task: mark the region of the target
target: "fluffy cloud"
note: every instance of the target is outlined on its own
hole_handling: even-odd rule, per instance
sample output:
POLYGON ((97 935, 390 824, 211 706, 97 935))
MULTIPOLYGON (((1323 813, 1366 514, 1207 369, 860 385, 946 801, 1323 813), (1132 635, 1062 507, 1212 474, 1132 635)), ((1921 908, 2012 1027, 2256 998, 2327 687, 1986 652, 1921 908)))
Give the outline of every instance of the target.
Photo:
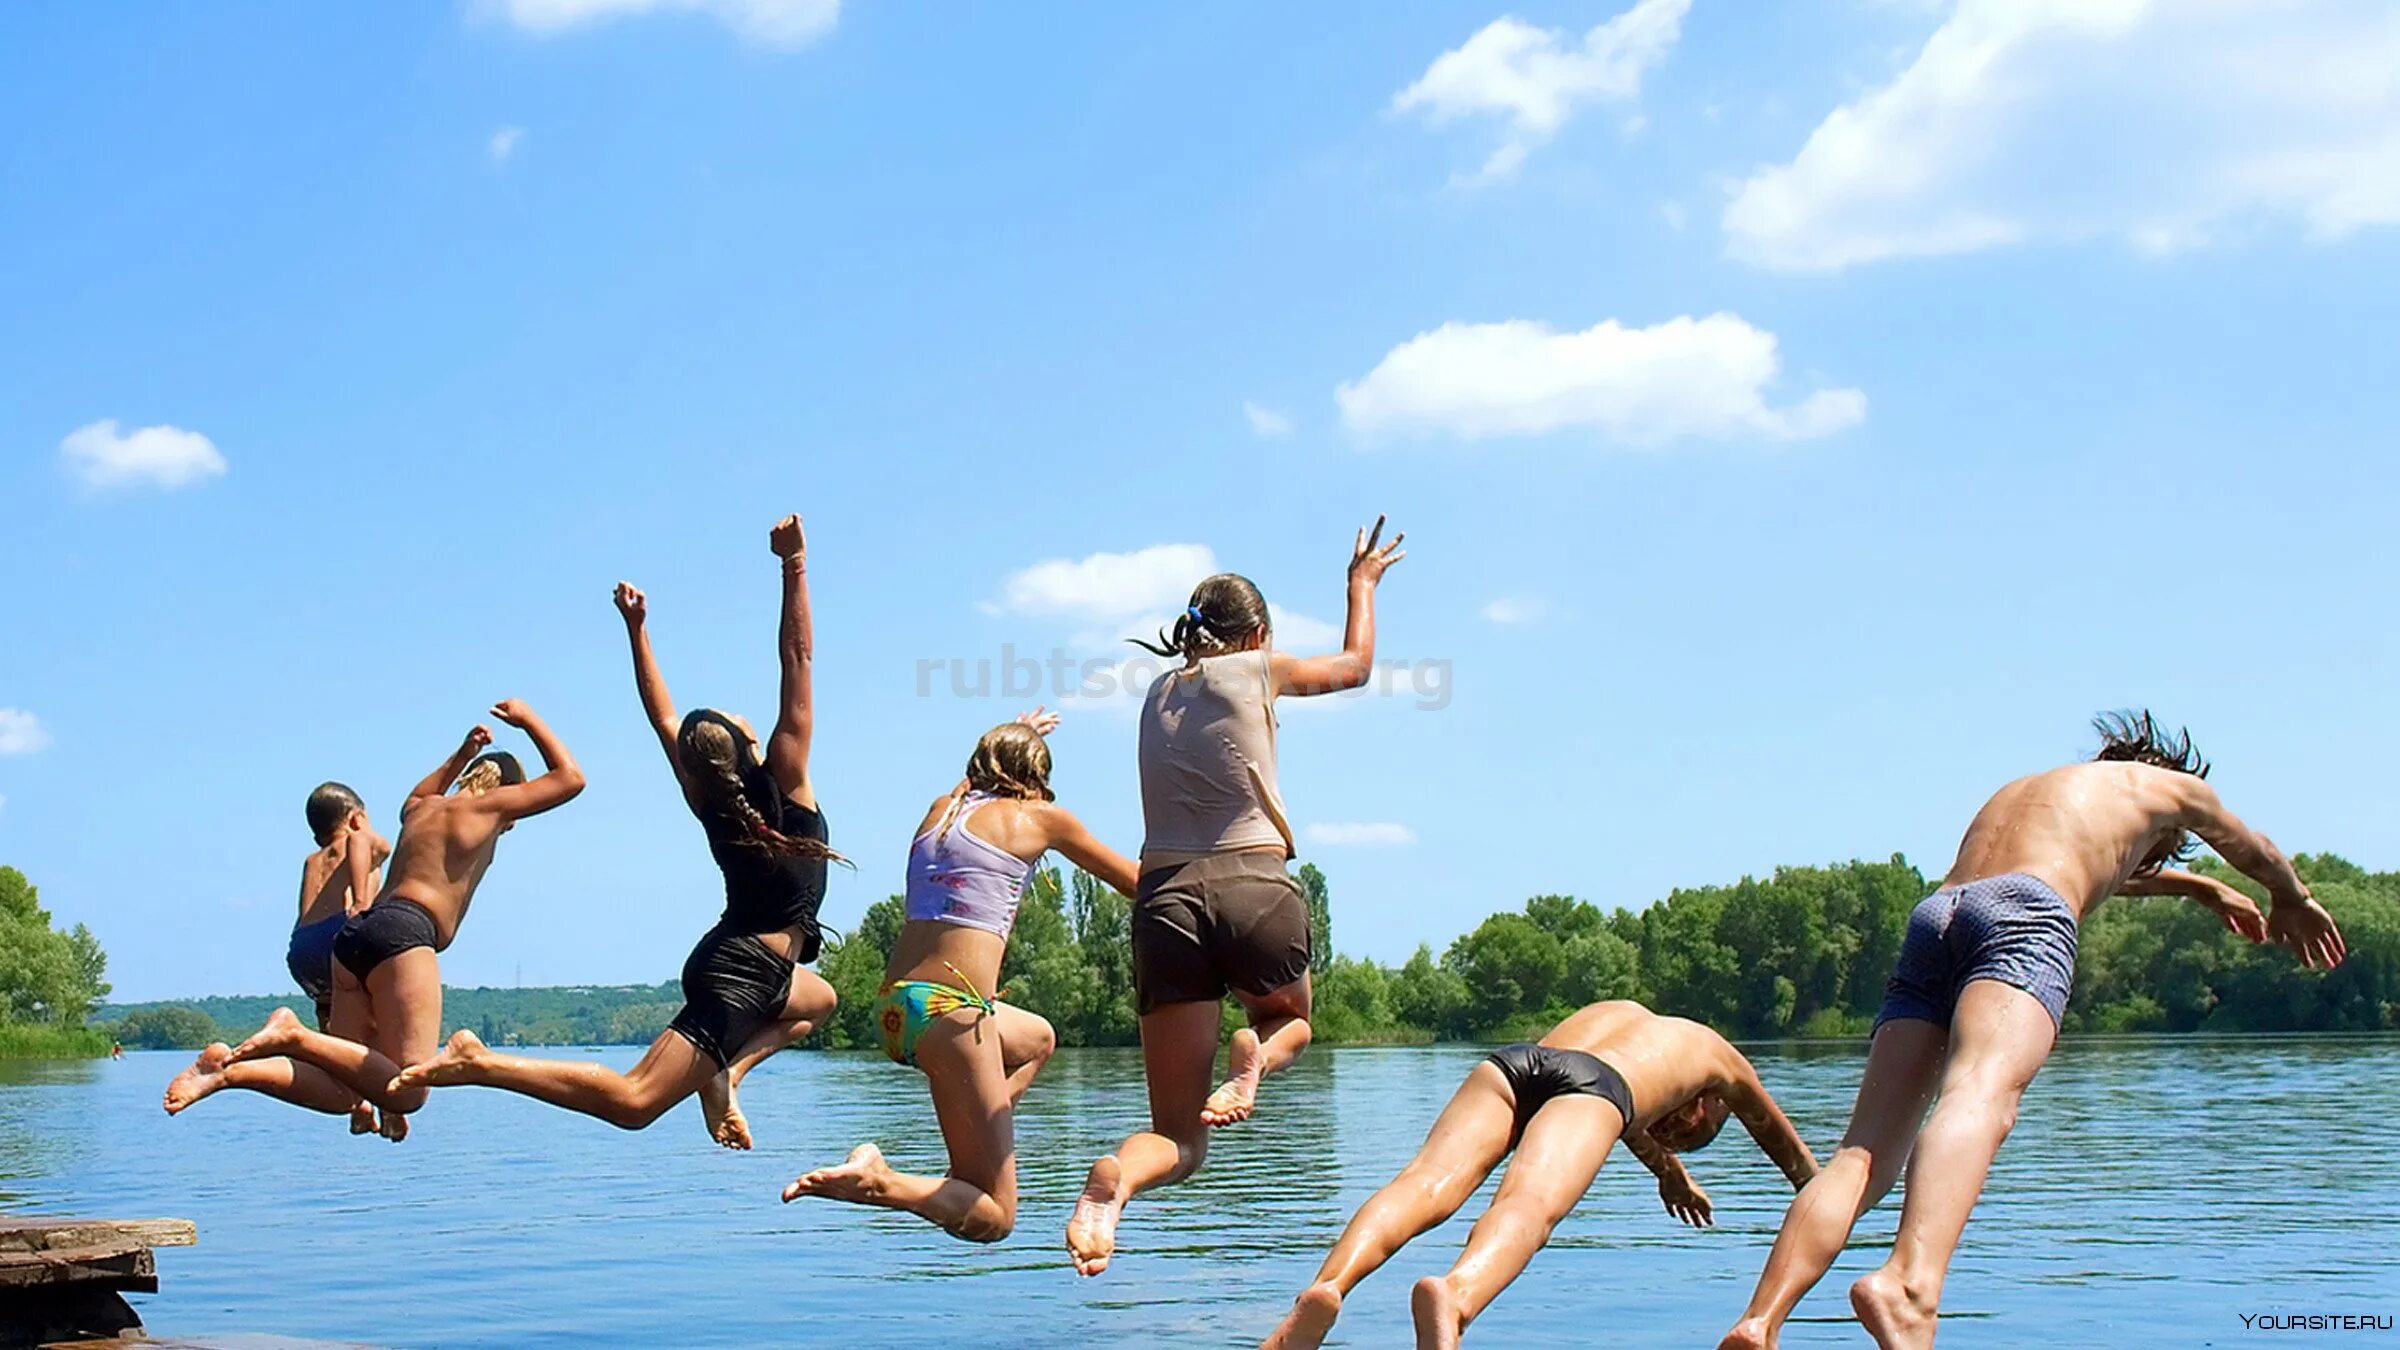
POLYGON ((1309 824, 1303 828, 1303 837, 1308 843, 1320 846, 1347 846, 1392 847, 1413 845, 1417 837, 1413 829, 1403 824, 1391 822, 1330 822, 1309 824))
POLYGON ((1449 323, 1393 347, 1369 373, 1335 391, 1344 424, 1359 433, 1444 433, 1471 439, 1585 428, 1612 442, 1655 445, 1688 438, 1760 437, 1793 441, 1826 435, 1862 420, 1866 398, 1858 389, 1819 389, 1789 407, 1769 406, 1765 393, 1781 372, 1776 337, 1727 312, 1700 318, 1679 317, 1647 328, 1629 328, 1611 319, 1579 332, 1560 332, 1537 322, 1449 323))
POLYGON ((0 708, 0 756, 28 755, 40 751, 49 744, 48 734, 34 713, 13 707, 0 708))
POLYGON ((103 419, 76 429, 63 439, 59 450, 70 471, 87 487, 102 489, 133 485, 174 488, 226 474, 228 463, 205 435, 165 425, 142 428, 121 435, 114 419, 103 419))
POLYGON ((1439 56, 1419 80, 1394 97, 1394 112, 1420 112, 1437 125, 1467 116, 1496 115, 1508 119, 1508 137, 1488 158, 1477 177, 1486 181, 1514 174, 1532 148, 1561 128, 1581 104, 1628 101, 1638 97, 1642 75, 1662 62, 1678 39, 1681 20, 1691 0, 1640 0, 1632 8, 1585 33, 1579 41, 1563 31, 1538 28, 1512 17, 1501 17, 1473 35, 1463 45, 1439 56))
POLYGON ((1212 549, 1198 544, 1163 544, 1125 553, 1094 553, 1083 558, 1046 560, 1005 576, 998 599, 986 606, 987 612, 1093 621, 1108 621, 1182 611, 1196 582, 1218 571, 1212 549))
POLYGON ((1961 252, 2029 240, 2117 237, 2149 252, 2197 246, 2228 227, 2263 218, 2296 222, 2314 240, 2400 220, 2400 10, 2385 0, 1961 0, 1898 76, 1828 114, 1790 163, 1764 168, 1736 186, 1722 220, 1730 254, 1763 267, 1822 271, 1877 259, 1961 252))
POLYGON ((546 34, 588 23, 628 16, 667 11, 700 12, 715 18, 747 41, 769 47, 791 50, 804 47, 835 28, 841 0, 490 0, 508 21, 527 31, 546 34))
POLYGON ((1274 438, 1288 435, 1293 429, 1293 422, 1289 416, 1279 411, 1248 401, 1243 404, 1243 413, 1254 433, 1263 438, 1274 438))
POLYGON ((1543 616, 1546 607, 1537 599, 1521 597, 1501 597, 1489 602, 1481 611, 1483 618, 1490 622, 1505 625, 1517 625, 1531 623, 1543 616))
POLYGON ((493 133, 488 142, 488 152, 494 163, 503 163, 509 159, 524 133, 523 127, 507 126, 493 133))

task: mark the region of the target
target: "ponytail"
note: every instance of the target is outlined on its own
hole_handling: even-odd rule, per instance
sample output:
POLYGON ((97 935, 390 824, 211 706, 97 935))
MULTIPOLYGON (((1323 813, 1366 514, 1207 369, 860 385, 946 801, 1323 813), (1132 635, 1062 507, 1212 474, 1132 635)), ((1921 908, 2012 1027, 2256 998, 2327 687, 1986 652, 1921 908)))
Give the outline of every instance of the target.
POLYGON ((704 813, 739 845, 754 847, 772 857, 812 859, 849 865, 849 861, 821 840, 789 836, 772 826, 749 796, 741 770, 743 752, 750 742, 726 717, 705 708, 686 716, 678 736, 678 760, 704 813))
POLYGON ((1251 634, 1272 627, 1267 605, 1255 584, 1238 574, 1225 573, 1209 577, 1196 586, 1184 613, 1175 619, 1171 629, 1161 628, 1156 644, 1137 637, 1127 641, 1161 657, 1181 655, 1189 664, 1204 657, 1238 650, 1251 634))

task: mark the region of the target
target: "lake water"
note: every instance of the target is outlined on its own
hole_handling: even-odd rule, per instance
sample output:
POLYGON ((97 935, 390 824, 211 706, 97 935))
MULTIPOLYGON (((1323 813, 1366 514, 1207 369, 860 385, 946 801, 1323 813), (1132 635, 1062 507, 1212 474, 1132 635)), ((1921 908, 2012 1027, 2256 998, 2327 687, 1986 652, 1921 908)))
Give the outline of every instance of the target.
MULTIPOLYGON (((993 1247, 959 1244, 907 1216, 777 1198, 784 1180, 872 1139, 904 1166, 938 1167, 940 1148, 919 1076, 874 1056, 790 1054, 762 1068, 744 1089, 760 1150, 732 1155, 707 1142, 691 1104, 635 1135, 493 1091, 444 1091, 397 1147, 249 1093, 224 1093, 176 1120, 158 1111, 159 1091, 188 1055, 130 1054, 122 1063, 0 1064, 0 1210, 197 1220, 200 1245, 158 1252, 163 1292, 135 1300, 154 1334, 254 1332, 404 1346, 641 1344, 1252 1345, 1273 1326, 1359 1202, 1401 1166, 1479 1051, 1444 1048, 1318 1051, 1269 1085, 1258 1121, 1223 1133, 1201 1176, 1130 1207, 1116 1265, 1085 1281, 1065 1265, 1059 1235, 1086 1166, 1142 1116, 1138 1058, 1130 1051, 1063 1052, 1046 1073, 1019 1119, 1023 1201, 1017 1235, 993 1247)), ((1946 1347, 2400 1343, 2400 1333, 2254 1332, 2239 1313, 2400 1313, 2400 1039, 2130 1039, 2067 1043, 2037 1081, 1952 1274, 1941 1340, 1946 1347)), ((1482 1345, 1711 1345, 1744 1302, 1790 1193, 1736 1125, 1691 1165, 1717 1202, 1717 1228, 1689 1231, 1664 1215, 1645 1172, 1620 1150, 1549 1248, 1469 1333, 1482 1345)), ((1821 1157, 1838 1138, 1862 1060, 1853 1046, 1751 1047, 1762 1075, 1821 1157)), ((1336 1343, 1405 1345, 1409 1284, 1448 1267, 1488 1192, 1419 1240, 1350 1298, 1336 1343)), ((1896 1223, 1897 1197, 1862 1224, 1857 1245, 1801 1308, 1786 1345, 1863 1344, 1844 1297, 1849 1280, 1878 1262, 1896 1223)), ((633 1050, 596 1052, 622 1068, 633 1050)))

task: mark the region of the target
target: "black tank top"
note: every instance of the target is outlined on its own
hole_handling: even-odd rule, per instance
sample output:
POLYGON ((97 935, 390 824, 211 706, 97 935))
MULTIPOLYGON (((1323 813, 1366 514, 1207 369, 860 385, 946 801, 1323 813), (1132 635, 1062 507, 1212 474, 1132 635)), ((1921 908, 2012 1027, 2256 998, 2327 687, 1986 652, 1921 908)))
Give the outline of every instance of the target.
MULTIPOLYGON (((711 852, 724 876, 727 902, 718 926, 728 931, 755 934, 798 928, 803 932, 802 948, 795 958, 802 963, 815 961, 822 946, 817 917, 826 886, 827 866, 822 858, 777 856, 742 837, 736 826, 701 816, 711 852)), ((823 813, 794 802, 780 791, 763 765, 752 765, 744 777, 744 793, 770 827, 792 838, 829 841, 823 813)))

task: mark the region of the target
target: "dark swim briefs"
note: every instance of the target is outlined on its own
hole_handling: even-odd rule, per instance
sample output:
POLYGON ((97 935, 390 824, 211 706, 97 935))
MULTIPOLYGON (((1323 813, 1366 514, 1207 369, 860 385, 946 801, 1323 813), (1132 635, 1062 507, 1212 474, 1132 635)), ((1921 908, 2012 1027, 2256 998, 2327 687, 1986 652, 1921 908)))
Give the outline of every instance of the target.
POLYGON ((2077 944, 2077 925, 2068 904, 2048 884, 2028 874, 2008 873, 1933 892, 1914 908, 1875 1026, 1903 1017, 1949 1027, 1958 998, 1968 983, 1990 979, 2024 991, 2040 1002, 2056 1026, 2062 1017, 2072 985, 2077 944))
POLYGON ((334 942, 348 920, 346 915, 337 913, 317 922, 296 926, 292 933, 287 953, 287 969, 299 988, 322 1008, 330 1003, 332 996, 332 969, 334 942))
POLYGON ((1585 1051, 1518 1042, 1493 1053, 1485 1060, 1499 1069, 1514 1095, 1514 1133, 1520 1135, 1540 1107, 1559 1096, 1573 1094, 1594 1096, 1610 1103, 1621 1113, 1621 1128, 1630 1127, 1634 1115, 1630 1090, 1621 1075, 1612 1066, 1585 1051))
POLYGON ((1164 1004, 1221 1000, 1230 989, 1263 997, 1299 979, 1309 969, 1311 950, 1310 924, 1306 903, 1280 856, 1267 850, 1216 854, 1154 868, 1141 874, 1130 919, 1137 1011, 1143 1015, 1164 1004))
POLYGON ((779 954, 755 934, 728 931, 721 926, 710 930, 693 949, 680 973, 685 1004, 668 1026, 723 1069, 761 1026, 782 1018, 797 965, 779 954))
POLYGON ((332 955, 362 981, 377 967, 400 953, 420 947, 431 948, 438 946, 438 931, 433 915, 423 906, 408 899, 388 897, 377 900, 370 908, 351 917, 333 938, 332 955))

